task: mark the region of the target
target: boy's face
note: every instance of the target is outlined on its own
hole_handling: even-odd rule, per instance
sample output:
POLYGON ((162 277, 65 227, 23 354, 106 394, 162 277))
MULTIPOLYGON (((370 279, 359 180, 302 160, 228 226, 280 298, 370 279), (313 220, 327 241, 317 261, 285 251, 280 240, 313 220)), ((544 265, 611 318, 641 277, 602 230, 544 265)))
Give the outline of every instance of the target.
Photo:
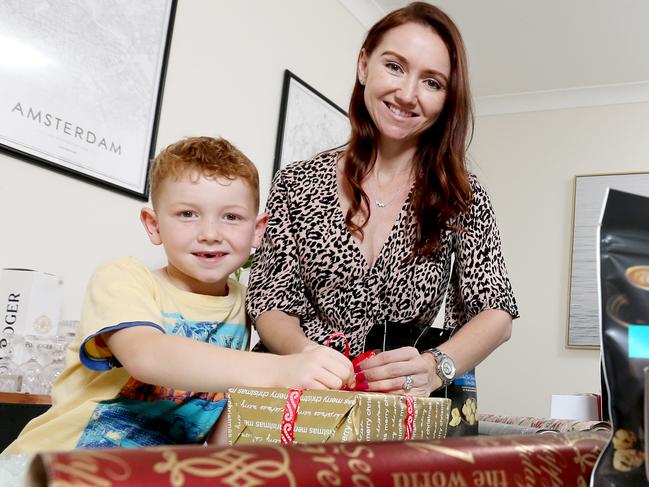
POLYGON ((163 181, 159 193, 155 211, 149 208, 142 208, 141 217, 152 244, 163 245, 168 259, 167 274, 176 287, 195 293, 213 295, 225 295, 227 291, 226 282, 228 277, 246 261, 252 248, 259 246, 267 223, 267 215, 258 215, 252 189, 241 179, 230 180, 226 178, 208 179, 202 176, 194 181, 187 175, 177 181, 170 179, 163 181))

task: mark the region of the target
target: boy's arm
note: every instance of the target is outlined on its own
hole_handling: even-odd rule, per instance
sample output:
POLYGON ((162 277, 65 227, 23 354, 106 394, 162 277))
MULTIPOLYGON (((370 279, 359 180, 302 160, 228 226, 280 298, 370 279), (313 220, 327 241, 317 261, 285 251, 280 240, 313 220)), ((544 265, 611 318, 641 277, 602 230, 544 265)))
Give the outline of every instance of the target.
POLYGON ((343 385, 353 382, 354 372, 350 361, 337 351, 326 347, 319 347, 297 354, 280 356, 271 354, 248 352, 224 348, 180 336, 167 335, 152 327, 137 326, 122 329, 102 336, 112 353, 133 378, 145 383, 197 392, 209 392, 224 391, 233 386, 298 388, 307 389, 338 389, 343 385))

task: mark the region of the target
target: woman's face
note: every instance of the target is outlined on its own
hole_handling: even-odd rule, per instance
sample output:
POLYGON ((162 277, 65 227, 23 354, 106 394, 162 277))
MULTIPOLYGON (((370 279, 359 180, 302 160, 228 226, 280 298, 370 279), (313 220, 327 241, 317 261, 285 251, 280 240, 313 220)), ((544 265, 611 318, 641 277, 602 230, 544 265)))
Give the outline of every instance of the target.
POLYGON ((367 109, 379 132, 382 143, 399 144, 406 147, 416 144, 420 135, 434 124, 442 110, 446 99, 451 67, 448 50, 439 35, 430 27, 416 23, 407 23, 387 31, 380 42, 370 55, 363 49, 359 58, 358 67, 359 81, 365 85, 364 98, 367 109))

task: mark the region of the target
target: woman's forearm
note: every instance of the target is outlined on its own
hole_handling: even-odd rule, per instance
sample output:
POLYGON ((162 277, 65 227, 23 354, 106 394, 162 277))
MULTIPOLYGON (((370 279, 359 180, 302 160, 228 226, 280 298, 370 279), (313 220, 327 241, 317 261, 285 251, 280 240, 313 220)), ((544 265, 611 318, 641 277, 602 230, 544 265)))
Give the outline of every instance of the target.
MULTIPOLYGON (((456 365, 456 377, 474 368, 492 353, 496 348, 509 339, 512 327, 512 317, 506 312, 501 310, 489 309, 481 312, 468 322, 446 342, 437 348, 451 357, 456 365)), ((423 354, 429 359, 434 360, 431 354, 423 354)))
MULTIPOLYGON (((427 397, 431 392, 440 388, 443 384, 436 370, 436 358, 432 353, 420 352, 415 347, 402 347, 380 353, 361 362, 360 366, 365 384, 367 390, 410 394, 427 397), (410 380, 410 387, 403 389, 408 379, 410 380)), ((456 377, 474 368, 510 336, 512 319, 508 313, 500 310, 485 310, 468 322, 447 341, 437 348, 452 358, 455 364, 456 377)), ((356 382, 360 381, 357 375, 356 382)))
POLYGON ((306 337, 300 326, 299 318, 278 310, 271 310, 265 312, 258 316, 255 323, 257 331, 263 344, 273 353, 284 354, 300 353, 315 343, 306 337))

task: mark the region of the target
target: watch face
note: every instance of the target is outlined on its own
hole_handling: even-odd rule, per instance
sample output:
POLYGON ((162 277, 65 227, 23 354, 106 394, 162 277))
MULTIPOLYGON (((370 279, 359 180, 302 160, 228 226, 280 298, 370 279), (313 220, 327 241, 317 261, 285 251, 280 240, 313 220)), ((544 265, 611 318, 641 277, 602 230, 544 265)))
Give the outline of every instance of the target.
POLYGON ((453 379, 455 375, 455 367, 452 361, 448 359, 444 358, 441 360, 440 367, 443 375, 448 379, 453 379))

